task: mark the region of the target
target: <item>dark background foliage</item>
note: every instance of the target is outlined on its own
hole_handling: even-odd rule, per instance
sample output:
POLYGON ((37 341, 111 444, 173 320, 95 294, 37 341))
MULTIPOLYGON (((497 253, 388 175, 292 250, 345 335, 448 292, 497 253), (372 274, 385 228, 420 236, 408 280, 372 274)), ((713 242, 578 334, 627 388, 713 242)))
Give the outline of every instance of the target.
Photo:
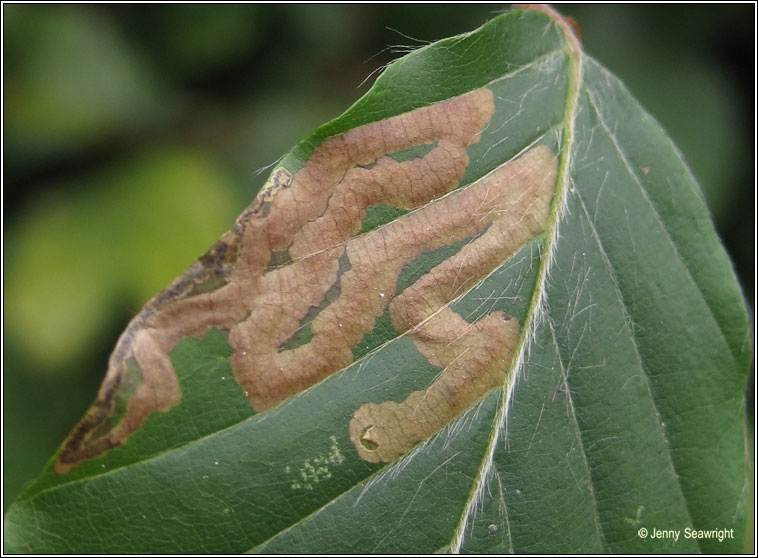
MULTIPOLYGON (((474 29, 502 8, 498 5, 49 5, 3 4, 4 118, 3 332, 4 510, 27 481, 34 478, 94 397, 112 346, 128 320, 148 298, 181 272, 227 228, 266 178, 255 170, 270 164, 316 127, 338 115, 367 90, 372 80, 365 78, 406 51, 431 41, 474 29)), ((578 21, 585 50, 617 75, 670 134, 700 182, 719 233, 731 255, 751 309, 754 304, 754 5, 568 5, 557 8, 578 21)))

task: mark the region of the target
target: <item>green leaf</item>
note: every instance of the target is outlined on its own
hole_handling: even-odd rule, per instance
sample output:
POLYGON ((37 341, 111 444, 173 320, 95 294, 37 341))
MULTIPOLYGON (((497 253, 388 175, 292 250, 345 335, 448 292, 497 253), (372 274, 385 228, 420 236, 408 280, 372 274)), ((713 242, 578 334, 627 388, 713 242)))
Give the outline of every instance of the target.
MULTIPOLYGON (((670 140, 613 76, 582 52, 567 23, 549 9, 503 13, 475 32, 428 45, 390 65, 363 99, 287 154, 256 201, 213 249, 142 311, 122 337, 96 404, 37 480, 12 505, 5 518, 5 552, 67 553, 266 553, 593 552, 742 552, 746 532, 745 386, 752 355, 748 319, 730 264, 715 234, 697 184, 670 140), (346 241, 312 251, 329 231, 318 218, 318 184, 325 184, 323 207, 357 176, 380 177, 383 169, 402 168, 418 192, 422 178, 458 189, 428 203, 402 202, 388 194, 344 221, 346 241), (521 207, 516 199, 478 214, 468 208, 475 191, 485 205, 504 171, 507 186, 545 184, 553 188, 521 207), (280 230, 315 231, 288 245, 273 225, 290 196, 302 195, 305 183, 312 187, 280 230), (331 274, 291 275, 296 288, 282 298, 287 282, 263 283, 322 257, 331 274), (310 352, 331 324, 355 337, 339 352, 334 343, 321 343, 324 352, 310 352), (245 357, 260 350, 264 363, 294 359, 276 375, 245 366, 245 357), (440 106, 451 123, 447 132, 422 140, 431 125, 440 106), (268 334, 283 323, 292 334, 267 350, 268 334), (451 289, 441 289, 446 264, 459 265, 451 289), (265 244, 265 271, 246 276, 265 244), (446 162, 464 160, 449 179, 439 178, 446 162), (367 284, 389 287, 349 290, 359 274, 367 284), (461 145, 449 140, 478 122, 461 145), (418 141, 402 140, 421 121, 418 141), (365 428, 360 414, 364 409, 376 423, 365 428), (416 304, 425 312, 422 320, 410 320, 416 304), (378 238, 385 248, 360 253, 378 238), (267 237, 249 231, 266 222, 267 237), (165 343, 172 363, 159 362, 165 343), (307 375, 326 368, 322 381, 307 375), (385 146, 364 147, 379 137, 385 146), (345 299, 355 304, 338 314, 345 299)), ((357 204, 344 195, 339 208, 351 212, 357 204)), ((356 191, 368 199, 369 180, 356 191)), ((401 175, 380 185, 402 185, 401 175)))

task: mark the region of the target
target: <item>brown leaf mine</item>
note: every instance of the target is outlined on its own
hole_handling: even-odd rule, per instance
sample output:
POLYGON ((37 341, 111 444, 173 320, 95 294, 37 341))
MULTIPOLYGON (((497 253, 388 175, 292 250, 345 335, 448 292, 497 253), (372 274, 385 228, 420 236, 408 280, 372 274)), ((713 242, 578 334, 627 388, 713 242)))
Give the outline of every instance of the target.
POLYGON ((234 351, 230 361, 236 380, 257 412, 270 408, 352 363, 355 348, 389 305, 392 322, 400 333, 407 331, 428 361, 446 370, 436 383, 404 402, 360 407, 350 425, 351 436, 362 458, 374 461, 389 461, 435 431, 502 380, 518 335, 518 323, 496 312, 470 325, 446 306, 543 228, 555 181, 556 158, 547 147, 537 147, 464 189, 456 190, 469 163, 467 147, 477 141, 494 113, 493 94, 484 88, 327 138, 296 173, 279 166, 258 196, 220 241, 171 285, 150 301, 124 332, 110 358, 108 371, 94 404, 67 440, 54 467, 59 474, 124 442, 155 411, 165 412, 181 402, 182 392, 168 353, 182 337, 200 335, 214 327, 227 331, 234 351), (396 281, 403 268, 423 253, 471 238, 471 242, 403 290, 395 293, 396 281), (361 234, 363 221, 372 207, 391 211, 395 220, 361 234))
POLYGON ((389 462, 406 452, 416 443, 434 434, 490 390, 504 382, 519 336, 519 322, 501 312, 493 312, 471 325, 447 306, 450 301, 467 290, 545 228, 554 187, 557 164, 555 155, 546 147, 537 147, 464 189, 431 204, 416 213, 417 218, 430 214, 424 221, 438 224, 437 237, 471 235, 484 231, 452 257, 433 268, 392 300, 390 307, 391 320, 399 332, 407 331, 421 353, 433 364, 444 369, 438 379, 426 389, 414 392, 403 402, 366 403, 357 410, 349 426, 351 438, 360 456, 370 462, 389 462))
POLYGON ((239 265, 235 274, 248 281, 257 276, 257 295, 249 301, 250 317, 232 327, 229 338, 236 351, 231 359, 235 376, 256 410, 267 409, 353 362, 352 349, 372 327, 392 297, 395 281, 402 267, 424 252, 475 229, 463 223, 447 225, 433 210, 413 212, 382 228, 357 236, 368 207, 382 204, 405 209, 415 209, 455 189, 468 164, 467 146, 478 139, 494 110, 491 91, 480 90, 415 111, 358 128, 326 140, 316 149, 306 165, 294 175, 291 188, 282 191, 273 199, 268 219, 250 220, 250 246, 255 238, 255 254, 243 252, 242 259, 249 270, 242 271, 239 265), (387 154, 437 142, 423 157, 399 161, 387 154), (272 255, 288 253, 290 264, 270 267, 272 255), (303 342, 292 343, 293 333, 304 330, 308 326, 303 342))

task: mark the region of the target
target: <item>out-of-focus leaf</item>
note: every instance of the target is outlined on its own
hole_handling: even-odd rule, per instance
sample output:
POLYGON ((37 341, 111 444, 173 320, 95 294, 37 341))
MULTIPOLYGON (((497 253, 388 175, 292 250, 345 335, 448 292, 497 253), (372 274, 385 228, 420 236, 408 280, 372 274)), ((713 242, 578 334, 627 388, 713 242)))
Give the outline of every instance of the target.
POLYGON ((169 71, 176 72, 192 77, 219 66, 226 60, 235 60, 235 55, 245 51, 246 47, 258 40, 260 32, 258 28, 257 19, 258 6, 237 4, 220 7, 206 4, 185 4, 172 11, 159 10, 160 19, 161 43, 165 51, 161 53, 166 63, 170 64, 169 71))
POLYGON ((46 6, 10 5, 3 9, 8 32, 5 41, 7 78, 4 85, 7 140, 15 150, 14 156, 38 159, 41 154, 66 153, 87 144, 104 140, 115 129, 129 129, 148 119, 155 119, 168 110, 165 103, 159 106, 160 94, 155 80, 136 53, 109 28, 111 21, 97 13, 63 5, 46 6))
POLYGON ((175 270, 191 262, 209 238, 221 232, 234 212, 228 179, 213 161, 192 150, 162 148, 150 153, 142 153, 103 170, 78 183, 69 184, 60 192, 38 200, 11 231, 14 249, 9 257, 5 308, 9 333, 17 341, 26 358, 36 363, 39 371, 65 370, 65 364, 77 358, 113 312, 110 303, 126 293, 135 308, 170 279, 175 270), (156 248, 149 255, 138 249, 149 242, 156 248))
MULTIPOLYGON (((349 422, 366 403, 403 402, 411 393, 424 390, 455 364, 435 367, 420 347, 419 326, 399 336, 394 315, 383 314, 353 351, 355 362, 272 408, 253 410, 239 384, 237 323, 181 339, 170 354, 181 389, 181 402, 151 414, 119 447, 76 462, 61 462, 62 451, 5 516, 6 551, 55 552, 317 552, 321 553, 482 552, 740 552, 744 546, 746 486, 744 388, 752 351, 742 297, 694 180, 667 136, 610 73, 581 51, 567 24, 552 13, 516 11, 499 16, 473 33, 435 43, 395 62, 350 110, 297 146, 273 173, 271 197, 305 179, 297 172, 325 155, 322 147, 359 126, 364 131, 401 114, 412 124, 424 108, 474 92, 493 96, 493 112, 480 136, 466 147, 467 164, 458 191, 429 205, 433 208, 486 182, 509 162, 547 148, 558 156, 555 188, 545 229, 438 310, 451 311, 471 325, 460 329, 462 338, 492 316, 512 315, 521 331, 513 358, 502 364, 503 381, 436 434, 389 463, 363 460, 374 441, 350 435, 349 422), (655 529, 680 531, 679 540, 651 536, 655 529)), ((399 273, 394 301, 488 232, 486 228, 473 237, 424 252, 399 273)), ((350 234, 344 244, 391 229, 425 211, 397 212, 375 204, 363 235, 350 234)), ((382 161, 424 160, 436 140, 422 149, 386 150, 382 161)), ((260 198, 242 222, 268 216, 267 198, 260 198)), ((307 345, 312 334, 304 327, 281 346, 307 345)), ((396 437, 419 426, 397 415, 396 437)), ((282 251, 277 252, 268 273, 290 264, 282 251)), ((471 113, 450 112, 457 129, 471 113)), ((361 158, 358 139, 347 148, 350 157, 361 158)), ((449 390, 452 400, 467 390, 465 382, 449 390)), ((250 313, 265 307, 264 298, 252 298, 250 313)), ((308 372, 304 369, 281 369, 284 378, 308 372)), ((369 173, 380 159, 359 161, 369 173)), ((481 356, 500 347, 475 347, 481 356)), ((371 256, 385 266, 384 251, 371 256)), ((392 143, 388 127, 382 140, 392 143)))

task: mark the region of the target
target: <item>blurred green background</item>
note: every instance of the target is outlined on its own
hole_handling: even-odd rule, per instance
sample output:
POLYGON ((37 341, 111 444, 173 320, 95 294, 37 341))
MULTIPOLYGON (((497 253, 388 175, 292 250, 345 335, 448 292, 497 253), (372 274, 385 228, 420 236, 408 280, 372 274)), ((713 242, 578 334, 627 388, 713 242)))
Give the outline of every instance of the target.
MULTIPOLYGON (((3 4, 4 97, 3 462, 4 510, 26 482, 34 478, 94 397, 117 336, 141 305, 205 251, 251 200, 266 177, 255 170, 270 164, 321 124, 337 116, 369 88, 368 75, 412 46, 474 29, 503 8, 497 5, 51 5, 3 4)), ((559 10, 579 21, 585 50, 617 75, 669 132, 702 185, 718 230, 732 256, 751 308, 754 304, 754 89, 754 5, 679 5, 560 5, 559 10)))

